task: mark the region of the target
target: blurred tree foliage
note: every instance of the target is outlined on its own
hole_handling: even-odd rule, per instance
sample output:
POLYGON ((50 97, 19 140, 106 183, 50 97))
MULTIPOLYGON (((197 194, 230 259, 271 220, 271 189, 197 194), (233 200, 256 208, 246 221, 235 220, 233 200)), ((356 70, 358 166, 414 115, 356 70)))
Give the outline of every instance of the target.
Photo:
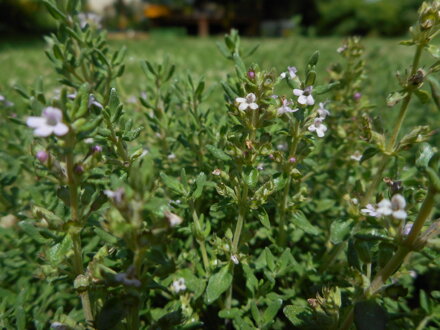
POLYGON ((0 33, 20 32, 29 33, 39 33, 51 30, 56 26, 51 16, 47 12, 41 0, 0 0, 0 33))
POLYGON ((360 35, 373 34, 387 36, 394 36, 404 34, 407 30, 407 26, 416 19, 417 9, 423 1, 419 0, 315 0, 319 18, 315 23, 318 34, 326 35, 331 34, 345 35, 356 34, 360 35))

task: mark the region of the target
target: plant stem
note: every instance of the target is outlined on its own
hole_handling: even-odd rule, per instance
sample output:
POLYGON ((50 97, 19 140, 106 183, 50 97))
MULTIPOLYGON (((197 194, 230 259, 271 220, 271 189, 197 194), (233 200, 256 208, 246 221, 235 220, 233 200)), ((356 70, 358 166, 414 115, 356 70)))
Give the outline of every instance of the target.
MULTIPOLYGON (((413 89, 407 89, 407 94, 402 103, 393 131, 392 135, 387 145, 387 151, 391 153, 395 151, 397 139, 402 125, 406 115, 407 110, 413 94, 413 89)), ((385 154, 382 154, 382 159, 379 167, 373 179, 371 184, 368 189, 361 201, 361 205, 366 205, 370 200, 373 194, 376 190, 380 182, 389 160, 389 155, 385 154)), ((416 49, 416 51, 413 60, 411 71, 409 77, 410 77, 416 73, 419 64, 422 51, 425 45, 423 44, 419 44, 416 49)))
POLYGON ((239 244, 239 242, 247 211, 248 188, 248 186, 244 182, 244 187, 243 192, 241 198, 241 204, 239 207, 239 214, 233 239, 232 245, 232 249, 231 250, 233 254, 237 253, 239 244))
POLYGON ((278 242, 281 247, 285 246, 286 242, 286 226, 285 222, 288 200, 292 179, 289 173, 292 165, 289 159, 295 156, 297 148, 299 141, 298 130, 299 132, 299 121, 296 122, 291 131, 293 137, 293 141, 290 143, 287 161, 284 167, 284 175, 288 176, 288 180, 284 188, 282 197, 279 205, 280 215, 279 231, 278 238, 278 242))
MULTIPOLYGON (((74 165, 73 150, 76 142, 74 138, 70 137, 68 143, 68 147, 69 149, 66 158, 67 177, 69 190, 70 202, 71 220, 78 228, 71 232, 70 234, 73 244, 73 249, 74 253, 73 260, 74 273, 76 277, 84 273, 82 254, 81 239, 80 234, 81 222, 78 205, 78 187, 74 173, 74 165)), ((89 296, 88 291, 86 290, 80 293, 79 293, 85 318, 88 325, 92 325, 94 320, 89 296)))
MULTIPOLYGON (((199 243, 203 262, 204 266, 206 272, 209 272, 210 268, 210 265, 208 256, 205 244, 205 241, 202 239, 196 238, 197 242, 199 243)), ((190 200, 190 207, 192 214, 193 220, 197 231, 201 231, 201 226, 200 221, 196 212, 194 202, 190 200)))

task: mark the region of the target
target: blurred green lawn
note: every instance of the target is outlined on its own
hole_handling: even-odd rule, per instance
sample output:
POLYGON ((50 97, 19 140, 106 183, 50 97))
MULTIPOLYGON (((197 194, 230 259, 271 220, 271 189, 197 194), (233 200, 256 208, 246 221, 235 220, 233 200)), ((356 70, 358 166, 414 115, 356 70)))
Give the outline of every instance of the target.
MULTIPOLYGON (((162 62, 166 57, 177 65, 176 72, 180 74, 190 73, 195 78, 203 76, 211 90, 208 102, 221 102, 223 95, 220 83, 234 67, 221 55, 216 46, 216 42, 222 42, 222 38, 201 39, 197 38, 154 35, 144 40, 114 40, 109 43, 115 49, 124 45, 128 48, 125 73, 118 87, 123 89, 122 93, 125 97, 138 96, 143 89, 146 79, 139 65, 141 60, 147 59, 153 62, 162 62)), ((282 39, 243 39, 242 44, 245 49, 249 49, 257 44, 261 45, 258 50, 245 64, 257 63, 263 68, 273 68, 279 73, 289 65, 297 66, 301 70, 309 56, 317 49, 321 54, 318 66, 318 83, 324 83, 328 77, 325 70, 333 63, 343 61, 336 50, 341 44, 343 38, 316 38, 293 37, 282 39)), ((10 87, 16 84, 29 86, 41 75, 48 91, 53 90, 57 85, 57 78, 44 52, 45 43, 41 40, 9 40, 0 43, 0 60, 2 71, 0 78, 0 93, 19 103, 18 97, 10 87)), ((376 114, 387 117, 390 112, 392 117, 396 113, 385 106, 385 99, 389 92, 399 89, 394 75, 397 70, 402 72, 411 64, 414 48, 399 45, 399 39, 389 39, 369 38, 364 40, 366 51, 366 59, 369 75, 364 93, 370 97, 377 106, 376 114)), ((426 111, 410 118, 407 124, 413 125, 416 120, 426 122, 426 111)), ((422 107, 430 112, 437 112, 433 104, 422 107)), ((432 63, 432 59, 425 54, 421 63, 432 63)), ((411 104, 415 109, 423 106, 417 101, 411 104)))

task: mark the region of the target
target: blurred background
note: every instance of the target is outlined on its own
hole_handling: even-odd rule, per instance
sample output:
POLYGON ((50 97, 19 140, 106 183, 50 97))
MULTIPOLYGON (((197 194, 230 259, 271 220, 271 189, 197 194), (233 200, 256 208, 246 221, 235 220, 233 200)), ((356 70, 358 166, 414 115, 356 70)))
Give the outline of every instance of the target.
MULTIPOLYGON (((237 28, 242 35, 276 37, 294 35, 316 36, 335 35, 360 35, 393 37, 404 34, 416 17, 416 11, 422 0, 253 0, 84 0, 85 11, 94 14, 93 18, 109 31, 116 32, 128 32, 132 35, 136 30, 140 36, 150 33, 158 33, 205 36, 223 34, 233 27, 237 28)), ((4 36, 22 34, 43 34, 54 28, 54 24, 45 10, 41 0, 0 0, 0 34, 4 36)))

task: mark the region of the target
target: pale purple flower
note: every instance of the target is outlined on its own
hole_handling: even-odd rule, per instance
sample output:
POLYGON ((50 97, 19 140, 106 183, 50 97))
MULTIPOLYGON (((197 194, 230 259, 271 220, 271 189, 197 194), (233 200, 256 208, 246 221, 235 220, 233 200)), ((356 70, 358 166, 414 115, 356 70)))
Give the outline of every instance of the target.
POLYGON ((404 236, 408 236, 412 229, 413 225, 413 223, 406 223, 402 231, 402 232, 404 236))
POLYGON ((293 109, 288 106, 292 104, 292 102, 291 102, 285 98, 283 98, 282 101, 282 106, 278 108, 278 112, 277 110, 278 115, 282 115, 286 113, 288 113, 295 112, 299 110, 298 108, 294 109, 293 109))
POLYGON ((255 72, 252 70, 251 70, 247 72, 247 75, 250 80, 251 78, 251 80, 255 78, 255 72))
POLYGON ((88 106, 89 108, 93 105, 100 109, 103 109, 103 105, 99 102, 98 102, 93 94, 91 94, 89 95, 88 106))
POLYGON ((292 79, 296 77, 297 69, 297 68, 292 66, 288 66, 288 72, 290 76, 291 80, 292 79))
POLYGON ((43 111, 41 117, 28 117, 26 122, 29 127, 34 128, 34 135, 41 137, 46 137, 54 133, 55 135, 60 136, 67 134, 69 130, 68 126, 63 123, 62 120, 63 115, 61 110, 57 108, 53 107, 46 107, 43 111))
POLYGON ((239 110, 242 111, 246 110, 248 107, 253 110, 254 110, 258 109, 258 105, 256 102, 256 97, 254 93, 250 93, 244 98, 240 97, 236 98, 235 102, 239 103, 239 110))
POLYGON ((313 87, 312 86, 308 86, 303 90, 299 89, 295 89, 293 90, 293 94, 296 96, 298 96, 298 103, 304 105, 313 105, 315 102, 313 97, 312 94, 313 87))
POLYGON ((184 278, 180 278, 178 279, 173 281, 172 285, 172 289, 175 293, 179 293, 181 291, 185 291, 187 288, 185 283, 185 279, 184 278))
POLYGON ((308 130, 311 132, 316 132, 316 133, 318 137, 322 137, 324 136, 326 131, 327 131, 327 127, 326 126, 322 124, 322 119, 318 117, 314 119, 314 123, 308 127, 308 130))
POLYGON ((48 160, 49 156, 47 152, 43 150, 36 152, 36 157, 41 163, 45 163, 48 160))
POLYGON ((91 149, 92 152, 96 154, 97 153, 101 153, 103 149, 102 146, 98 145, 94 145, 91 149))
POLYGON ((290 157, 289 160, 290 163, 295 163, 296 162, 296 158, 294 157, 290 157))
POLYGON ((125 193, 123 188, 120 188, 114 191, 110 190, 104 190, 104 194, 116 204, 120 204, 123 200, 124 194, 125 193))
POLYGON ((391 201, 387 199, 382 199, 378 204, 376 209, 370 204, 366 207, 371 211, 366 211, 366 209, 361 210, 362 212, 374 217, 391 216, 396 219, 402 220, 406 219, 407 215, 405 210, 406 202, 403 196, 399 194, 395 194, 392 198, 391 201))
POLYGON ((319 108, 317 110, 319 116, 323 121, 329 114, 330 116, 330 112, 326 109, 325 108, 325 103, 321 102, 319 104, 319 108))
POLYGON ((357 92, 353 95, 353 99, 356 101, 358 101, 362 96, 363 95, 359 92, 357 92))

